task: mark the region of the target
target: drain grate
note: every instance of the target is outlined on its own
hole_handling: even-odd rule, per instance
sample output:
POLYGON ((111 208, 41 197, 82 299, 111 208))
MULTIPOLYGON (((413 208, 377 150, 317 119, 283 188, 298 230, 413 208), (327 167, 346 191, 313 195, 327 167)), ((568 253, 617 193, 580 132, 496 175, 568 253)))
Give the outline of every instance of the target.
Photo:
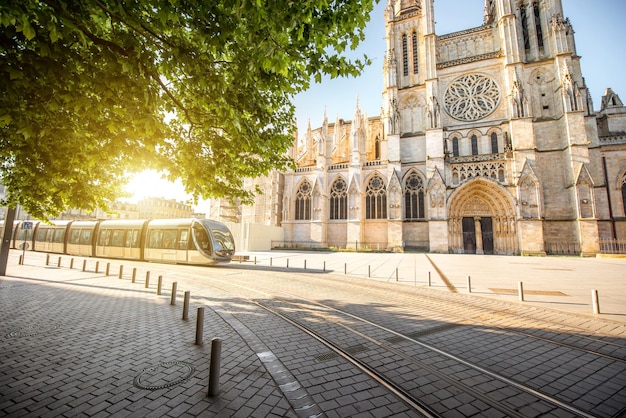
POLYGON ((412 333, 406 336, 412 339, 417 339, 433 334, 453 329, 459 327, 464 326, 461 324, 457 324, 451 323, 433 327, 425 330, 412 333))
POLYGON ((133 384, 136 388, 151 390, 155 390, 172 387, 182 383, 189 379, 194 372, 194 367, 188 363, 180 361, 164 362, 145 369, 134 379, 133 384))
MULTIPOLYGON (((359 344, 347 348, 345 350, 348 354, 352 354, 352 355, 367 351, 370 349, 363 344, 359 344)), ((331 360, 339 357, 338 353, 332 352, 321 354, 315 357, 315 360, 319 362, 323 362, 331 360)))

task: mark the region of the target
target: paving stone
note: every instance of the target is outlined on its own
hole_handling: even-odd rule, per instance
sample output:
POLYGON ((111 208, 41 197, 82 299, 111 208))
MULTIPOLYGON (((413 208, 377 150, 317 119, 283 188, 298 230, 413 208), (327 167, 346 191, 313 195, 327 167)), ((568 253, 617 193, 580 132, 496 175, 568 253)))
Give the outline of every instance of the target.
MULTIPOLYGON (((192 289, 193 308, 209 299, 205 335, 224 337, 220 394, 217 398, 206 397, 210 345, 193 346, 195 309, 187 322, 180 319, 180 306, 169 307, 169 295, 157 298, 153 288, 144 292, 143 283, 64 268, 41 268, 42 264, 13 267, 12 275, 0 279, 0 320, 10 331, 27 325, 41 325, 46 332, 0 342, 6 360, 0 368, 0 399, 0 414, 123 416, 297 416, 283 391, 249 344, 215 309, 225 309, 251 329, 280 361, 327 416, 416 416, 400 401, 346 361, 337 359, 321 362, 315 359, 330 350, 242 298, 234 296, 216 286, 207 291, 203 283, 216 272, 240 275, 260 282, 261 277, 235 266, 203 271, 202 279, 184 273, 194 269, 152 265, 153 273, 175 276, 181 288, 192 289), (150 391, 133 387, 133 379, 146 367, 173 360, 193 363, 196 372, 185 382, 168 388, 150 391)), ((503 302, 475 295, 451 294, 439 290, 394 284, 373 280, 363 287, 363 279, 324 275, 344 287, 329 294, 325 285, 301 281, 298 272, 290 272, 290 280, 276 281, 277 288, 293 293, 292 282, 305 287, 309 297, 331 302, 342 292, 350 295, 351 302, 343 307, 406 334, 415 333, 418 340, 442 347, 460 357, 481 362, 506 376, 518 378, 542 391, 567 399, 599 415, 612 416, 624 405, 624 372, 613 364, 570 349, 535 341, 512 332, 533 333, 608 354, 621 352, 599 340, 620 344, 626 334, 626 326, 596 318, 550 310, 535 305, 503 302), (456 325, 457 318, 473 318, 483 315, 481 325, 456 325)), ((422 370, 415 374, 410 361, 387 353, 385 348, 357 338, 344 342, 346 330, 335 326, 341 315, 331 322, 313 321, 303 309, 295 314, 312 326, 318 326, 347 347, 367 347, 357 355, 373 367, 382 367, 444 413, 502 417, 492 408, 422 370)), ((498 382, 449 359, 428 352, 407 340, 389 344, 482 392, 493 394, 531 414, 551 413, 544 404, 534 402, 534 398, 509 391, 498 382)), ((362 324, 353 324, 362 333, 382 341, 392 341, 390 334, 362 324)), ((284 301, 266 298, 278 307, 287 305, 284 301)), ((33 253, 33 259, 46 255, 33 253)))

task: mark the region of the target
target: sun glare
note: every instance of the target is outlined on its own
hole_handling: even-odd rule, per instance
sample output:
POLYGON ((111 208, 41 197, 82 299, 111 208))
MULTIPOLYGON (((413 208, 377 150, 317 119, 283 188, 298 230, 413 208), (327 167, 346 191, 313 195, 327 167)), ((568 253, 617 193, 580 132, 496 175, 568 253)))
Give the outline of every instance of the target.
POLYGON ((136 203, 140 200, 150 197, 160 197, 168 199, 174 199, 180 202, 188 200, 191 197, 185 193, 182 183, 179 181, 173 183, 162 178, 160 173, 153 170, 147 170, 137 174, 130 180, 124 190, 130 194, 129 198, 123 199, 129 202, 136 203))

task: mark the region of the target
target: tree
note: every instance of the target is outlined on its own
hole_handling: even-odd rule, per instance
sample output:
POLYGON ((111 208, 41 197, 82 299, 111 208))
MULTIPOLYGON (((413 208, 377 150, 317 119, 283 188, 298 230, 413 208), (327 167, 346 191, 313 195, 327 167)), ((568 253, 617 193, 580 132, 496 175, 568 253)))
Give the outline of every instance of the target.
POLYGON ((196 198, 223 197, 246 199, 253 197, 242 188, 243 179, 256 177, 291 163, 284 153, 292 143, 294 111, 291 98, 327 73, 332 77, 358 75, 368 59, 349 59, 343 54, 360 43, 374 0, 195 1, 191 0, 27 0, 0 3, 0 182, 7 186, 6 205, 22 204, 32 216, 47 218, 69 207, 86 209, 107 208, 107 204, 119 196, 128 174, 150 168, 166 172, 170 180, 180 178, 187 192, 196 198))

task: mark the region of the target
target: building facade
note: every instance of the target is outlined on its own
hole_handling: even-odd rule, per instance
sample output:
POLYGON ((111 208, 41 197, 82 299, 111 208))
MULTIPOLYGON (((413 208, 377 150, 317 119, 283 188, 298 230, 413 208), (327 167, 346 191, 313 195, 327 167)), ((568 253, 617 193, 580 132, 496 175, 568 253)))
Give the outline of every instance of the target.
POLYGON ((361 112, 358 101, 352 121, 329 121, 325 114, 321 128, 308 129, 302 141, 295 141, 292 153, 298 168, 282 173, 280 193, 272 196, 281 212, 275 215, 285 230, 285 241, 320 246, 387 248, 401 250, 419 248, 435 252, 503 254, 547 254, 566 246, 571 252, 586 255, 599 253, 602 240, 626 237, 626 109, 617 94, 608 88, 599 111, 595 111, 581 71, 571 22, 564 17, 561 0, 485 0, 483 26, 448 34, 436 35, 433 0, 389 0, 386 9, 386 52, 381 114, 371 118, 361 112))
POLYGON ((186 203, 176 201, 175 199, 167 199, 160 197, 148 197, 142 199, 137 203, 138 219, 157 219, 180 218, 190 218, 194 213, 192 206, 186 203))

